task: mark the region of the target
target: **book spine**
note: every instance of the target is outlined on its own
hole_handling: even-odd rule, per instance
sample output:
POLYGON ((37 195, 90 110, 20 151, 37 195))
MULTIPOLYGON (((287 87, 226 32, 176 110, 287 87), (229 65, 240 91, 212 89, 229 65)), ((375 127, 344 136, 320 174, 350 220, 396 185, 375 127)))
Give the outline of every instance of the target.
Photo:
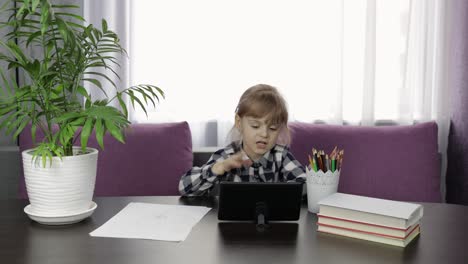
POLYGON ((336 229, 331 227, 319 226, 318 231, 324 233, 326 233, 338 236, 349 237, 349 238, 365 240, 380 243, 391 245, 395 246, 404 247, 412 240, 419 235, 419 226, 413 230, 410 236, 406 239, 398 239, 382 237, 368 234, 364 234, 351 231, 343 230, 336 229))
POLYGON ((319 214, 326 216, 341 218, 356 221, 361 221, 366 223, 386 226, 390 226, 396 228, 403 229, 407 229, 410 225, 407 219, 398 218, 393 216, 383 215, 354 210, 345 208, 329 206, 320 205, 319 214))
POLYGON ((383 237, 387 237, 393 239, 399 239, 403 240, 407 238, 409 236, 418 228, 419 228, 419 225, 417 225, 405 236, 396 236, 380 233, 367 231, 350 228, 342 227, 331 225, 320 223, 318 223, 319 226, 323 226, 333 228, 355 232, 371 235, 383 237))
POLYGON ((390 226, 375 224, 361 221, 353 220, 342 218, 335 217, 323 215, 319 213, 318 216, 320 222, 320 218, 326 218, 341 221, 366 225, 384 228, 391 229, 399 231, 403 231, 405 232, 409 230, 412 226, 410 226, 407 228, 399 228, 390 226))
POLYGON ((423 214, 423 206, 420 206, 410 217, 407 222, 407 225, 410 226, 414 225, 417 221, 422 218, 423 214))

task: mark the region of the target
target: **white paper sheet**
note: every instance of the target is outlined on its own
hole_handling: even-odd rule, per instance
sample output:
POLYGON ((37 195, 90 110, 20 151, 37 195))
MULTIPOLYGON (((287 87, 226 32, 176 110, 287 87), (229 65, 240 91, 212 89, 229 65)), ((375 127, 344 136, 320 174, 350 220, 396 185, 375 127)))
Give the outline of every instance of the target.
POLYGON ((192 229, 211 208, 199 206, 167 205, 163 204, 137 203, 129 203, 127 206, 104 224, 89 234, 96 237, 106 237, 129 238, 146 239, 170 241, 184 241, 187 237, 192 229))

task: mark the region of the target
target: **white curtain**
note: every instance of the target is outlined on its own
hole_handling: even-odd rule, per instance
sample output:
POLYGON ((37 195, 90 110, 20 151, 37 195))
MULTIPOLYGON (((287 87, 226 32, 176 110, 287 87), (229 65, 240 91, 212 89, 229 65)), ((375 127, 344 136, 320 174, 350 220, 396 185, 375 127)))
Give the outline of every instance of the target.
MULTIPOLYGON (((89 0, 83 0, 83 16, 85 19, 87 24, 92 24, 96 27, 101 29, 102 19, 105 19, 108 25, 108 28, 118 34, 121 45, 127 52, 130 48, 130 0, 101 0, 97 1, 89 0)), ((113 54, 120 63, 120 67, 113 65, 112 67, 119 77, 115 76, 109 70, 105 71, 101 69, 95 70, 106 74, 116 85, 117 89, 106 80, 103 78, 98 78, 102 84, 105 91, 108 97, 111 98, 118 92, 130 86, 130 75, 129 58, 127 55, 113 54)), ((105 95, 97 88, 85 82, 85 85, 93 100, 100 99, 104 99, 105 95)), ((116 99, 112 106, 120 108, 120 107, 116 99)), ((130 111, 129 115, 132 120, 134 112, 130 111)), ((130 101, 126 98, 127 103, 130 101)))
MULTIPOLYGON (((378 1, 374 0, 367 0, 366 4, 364 68, 364 76, 362 98, 362 112, 360 122, 364 125, 373 125, 380 120, 385 119, 391 120, 399 124, 410 124, 434 120, 438 123, 438 137, 439 151, 442 155, 441 188, 442 196, 445 200, 445 175, 447 164, 447 150, 450 119, 449 105, 450 97, 449 88, 447 84, 448 54, 447 50, 449 19, 447 1, 441 0, 378 1), (390 41, 390 37, 399 41, 390 41), (380 109, 383 105, 387 109, 380 109)), ((347 11, 351 10, 351 3, 344 1, 344 16, 346 20, 347 11)), ((343 92, 351 90, 347 86, 351 84, 344 80, 343 92)), ((345 66, 343 76, 353 71, 345 66)), ((345 27, 344 34, 354 29, 345 27)), ((346 37, 342 44, 349 48, 346 37)), ((344 25, 350 25, 349 21, 345 21, 344 25)), ((354 50, 348 49, 349 55, 354 50)), ((344 58, 348 55, 345 51, 344 58)))
POLYGON ((397 121, 404 124, 434 120, 438 123, 438 139, 439 151, 442 155, 441 172, 441 191, 443 200, 445 200, 446 186, 445 179, 447 164, 447 151, 450 122, 450 87, 448 87, 449 52, 447 48, 450 40, 448 30, 451 25, 449 12, 450 12, 448 1, 440 0, 431 0, 427 1, 413 0, 410 7, 410 15, 408 21, 408 28, 405 63, 403 68, 405 73, 399 99, 399 113, 397 121))
MULTIPOLYGON (((110 21, 109 25, 119 34, 130 55, 130 62, 120 69, 124 84, 150 83, 161 87, 166 92, 166 99, 146 115, 140 110, 133 111, 132 122, 157 122, 188 121, 191 127, 194 147, 222 146, 233 123, 236 104, 243 90, 258 83, 267 83, 277 87, 288 102, 291 120, 337 124, 375 125, 389 123, 406 125, 435 119, 439 127, 439 150, 443 157, 442 169, 445 176, 449 121, 449 90, 446 84, 448 13, 445 0, 327 0, 290 0, 286 1, 252 0, 225 1, 211 0, 174 0, 170 1, 150 0, 125 1, 111 0, 92 1, 85 0, 85 15, 88 21, 99 24, 102 15, 110 21)), ((441 187, 446 185, 443 175, 441 187)))

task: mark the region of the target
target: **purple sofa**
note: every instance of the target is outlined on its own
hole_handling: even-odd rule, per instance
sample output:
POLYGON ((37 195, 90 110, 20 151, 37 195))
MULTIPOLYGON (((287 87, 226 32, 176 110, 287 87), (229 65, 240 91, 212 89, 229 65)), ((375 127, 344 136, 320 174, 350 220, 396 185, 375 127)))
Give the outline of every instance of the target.
POLYGON ((437 126, 435 122, 428 122, 409 126, 382 126, 374 127, 352 126, 320 125, 304 123, 290 123, 291 139, 291 151, 302 164, 307 164, 307 155, 311 153, 312 147, 325 150, 328 154, 336 146, 344 151, 343 166, 340 175, 339 192, 396 200, 426 202, 441 202, 440 183, 441 168, 437 140, 437 126))
MULTIPOLYGON (((335 145, 345 150, 344 159, 339 186, 340 192, 397 200, 427 202, 440 202, 440 157, 437 149, 437 124, 432 122, 409 126, 385 126, 373 127, 320 125, 293 122, 289 124, 292 139, 291 151, 302 164, 307 164, 307 157, 313 147, 330 152, 335 145)), ((132 125, 126 135, 126 144, 121 144, 107 134, 105 141, 105 148, 99 152, 97 177, 95 191, 95 196, 154 195, 178 195, 178 182, 181 176, 192 167, 193 157, 190 129, 187 122, 162 124, 140 124, 132 125)), ((27 128, 20 136, 20 151, 32 147, 30 132, 27 128)), ((24 179, 20 183, 20 197, 27 198, 24 179)), ((98 147, 94 138, 89 141, 89 146, 98 147)), ((199 160, 200 164, 206 162, 199 160)), ((210 155, 205 155, 205 160, 210 155)))
MULTIPOLYGON (((178 183, 181 175, 191 168, 193 159, 190 128, 186 122, 178 123, 154 124, 133 124, 126 133, 126 143, 122 144, 107 134, 104 139, 104 150, 100 150, 94 137, 90 138, 88 146, 99 149, 98 163, 95 190, 95 196, 121 196, 168 195, 179 195, 178 188, 178 183)), ((31 148, 32 144, 30 129, 25 129, 20 136, 20 151, 31 148)), ((27 198, 24 180, 21 176, 20 189, 20 198, 27 198)))

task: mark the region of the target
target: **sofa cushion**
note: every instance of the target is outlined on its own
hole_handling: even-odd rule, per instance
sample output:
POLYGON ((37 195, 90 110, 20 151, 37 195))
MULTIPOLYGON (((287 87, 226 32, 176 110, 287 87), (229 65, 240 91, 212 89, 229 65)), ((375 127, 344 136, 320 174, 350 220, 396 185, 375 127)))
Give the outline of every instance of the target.
MULTIPOLYGON (((106 133, 104 140, 104 149, 100 150, 94 136, 90 138, 88 146, 99 150, 98 163, 95 190, 95 196, 113 196, 178 195, 178 183, 181 176, 192 167, 193 155, 190 128, 186 122, 178 123, 152 124, 132 124, 126 132, 126 143, 122 144, 106 133)), ((20 136, 20 151, 33 147, 29 129, 26 129, 20 136)), ((25 199, 27 196, 23 177, 20 183, 20 196, 25 199)), ((80 145, 79 141, 76 145, 80 145)))
POLYGON ((430 122, 407 126, 379 126, 375 127, 353 126, 321 125, 294 122, 289 124, 291 135, 291 153, 303 164, 307 164, 307 155, 311 153, 312 147, 325 150, 328 154, 336 146, 344 151, 343 163, 338 190, 340 192, 394 200, 428 202, 441 202, 440 183, 441 168, 437 140, 437 126, 436 122, 430 122))

